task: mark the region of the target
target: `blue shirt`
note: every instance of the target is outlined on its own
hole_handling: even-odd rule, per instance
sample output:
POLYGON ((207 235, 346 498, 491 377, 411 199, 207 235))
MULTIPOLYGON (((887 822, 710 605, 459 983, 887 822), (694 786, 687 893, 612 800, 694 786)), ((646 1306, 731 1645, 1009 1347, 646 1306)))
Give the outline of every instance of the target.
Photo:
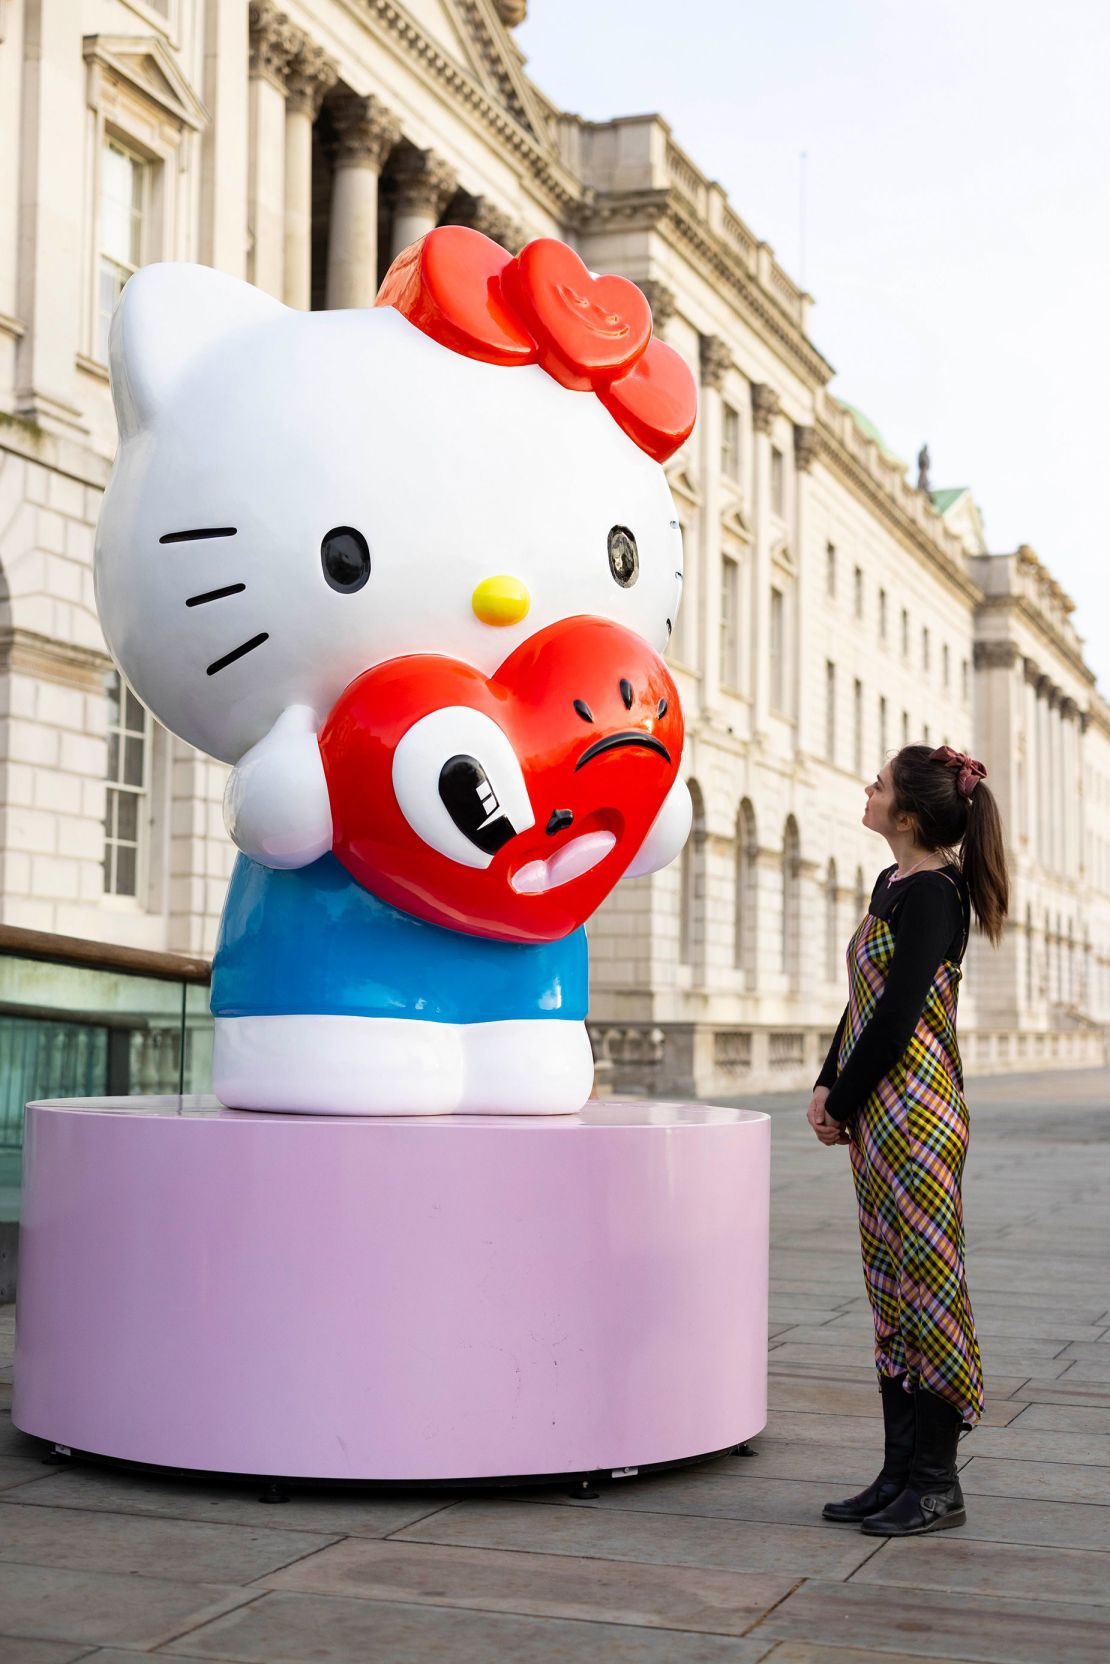
POLYGON ((212 1012, 218 1017, 312 1014, 404 1018, 460 1024, 511 1019, 584 1019, 587 1010, 588 954, 584 928, 558 941, 536 945, 507 943, 442 928, 401 912, 370 894, 331 853, 302 869, 278 872, 238 855, 220 925, 212 977, 212 1012))

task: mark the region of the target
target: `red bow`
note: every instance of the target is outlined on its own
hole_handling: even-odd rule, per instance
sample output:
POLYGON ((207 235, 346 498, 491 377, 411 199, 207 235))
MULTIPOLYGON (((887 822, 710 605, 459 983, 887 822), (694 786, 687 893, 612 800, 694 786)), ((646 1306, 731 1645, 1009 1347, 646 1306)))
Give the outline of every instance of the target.
POLYGON ((679 354, 652 335, 651 309, 641 289, 621 276, 592 276, 574 250, 554 239, 535 239, 515 257, 471 227, 438 227, 397 256, 384 279, 374 305, 394 307, 424 333, 454 351, 478 360, 503 366, 537 364, 568 389, 595 392, 625 433, 656 461, 665 462, 689 436, 695 422, 697 397, 693 375, 679 354))
POLYGON ((948 746, 943 746, 931 751, 930 760, 936 760, 949 767, 958 769, 957 788, 959 794, 969 799, 979 780, 987 778, 987 770, 981 762, 948 746))

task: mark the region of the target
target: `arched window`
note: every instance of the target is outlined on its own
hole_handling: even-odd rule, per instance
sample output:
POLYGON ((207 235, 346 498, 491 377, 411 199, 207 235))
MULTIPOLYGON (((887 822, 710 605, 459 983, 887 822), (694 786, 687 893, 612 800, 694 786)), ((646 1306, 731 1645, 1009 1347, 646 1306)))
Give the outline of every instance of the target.
POLYGON ((704 800, 697 782, 691 779, 688 783, 692 801, 693 813, 691 833, 683 850, 681 862, 679 937, 679 956, 681 963, 691 966, 697 978, 704 970, 706 861, 706 834, 704 800))
POLYGON ((835 859, 830 858, 827 865, 824 889, 825 893, 825 914, 824 969, 825 979, 830 982, 836 981, 838 974, 838 965, 840 950, 838 913, 837 872, 835 859))
POLYGON ((794 992, 798 986, 800 933, 800 842, 796 820, 792 815, 787 817, 783 832, 781 943, 780 966, 786 977, 789 990, 794 992))
POLYGON ((857 865, 855 887, 855 909, 857 926, 863 919, 868 910, 869 904, 869 899, 863 867, 857 865))
POLYGON ((744 799, 739 806, 736 825, 734 927, 734 965, 743 972, 745 988, 750 990, 756 986, 758 897, 757 876, 757 839, 755 814, 750 800, 744 799))

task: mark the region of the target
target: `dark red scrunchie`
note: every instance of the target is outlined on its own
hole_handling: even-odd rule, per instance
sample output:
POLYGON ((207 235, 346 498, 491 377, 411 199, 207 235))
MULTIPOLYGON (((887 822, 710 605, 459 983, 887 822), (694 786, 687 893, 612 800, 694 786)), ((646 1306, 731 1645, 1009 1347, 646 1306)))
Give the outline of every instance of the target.
POLYGON ((987 778, 987 770, 983 763, 948 746, 942 746, 930 752, 930 760, 936 760, 949 767, 958 769, 957 790, 964 798, 970 798, 979 780, 987 778))

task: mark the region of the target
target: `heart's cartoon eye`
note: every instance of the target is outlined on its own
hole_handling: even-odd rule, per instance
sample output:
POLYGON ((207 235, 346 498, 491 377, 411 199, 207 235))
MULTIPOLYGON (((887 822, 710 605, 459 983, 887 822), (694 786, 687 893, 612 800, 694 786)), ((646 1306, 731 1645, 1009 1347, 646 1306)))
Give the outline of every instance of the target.
POLYGON ((367 541, 361 532, 350 526, 332 528, 324 537, 321 544, 321 562, 325 579, 329 586, 340 593, 349 594, 360 590, 369 579, 371 568, 371 558, 367 541))
POLYGON ((630 530, 622 526, 613 526, 608 533, 608 555, 610 570, 615 581, 623 588, 630 588, 635 584, 639 571, 639 560, 636 539, 630 530))
POLYGON ((462 705, 432 711, 409 729, 398 744, 393 761, 393 786, 399 807, 413 830, 426 844, 457 863, 479 869, 488 868, 495 853, 516 834, 534 825, 534 817, 520 764, 506 735, 490 717, 462 705))

